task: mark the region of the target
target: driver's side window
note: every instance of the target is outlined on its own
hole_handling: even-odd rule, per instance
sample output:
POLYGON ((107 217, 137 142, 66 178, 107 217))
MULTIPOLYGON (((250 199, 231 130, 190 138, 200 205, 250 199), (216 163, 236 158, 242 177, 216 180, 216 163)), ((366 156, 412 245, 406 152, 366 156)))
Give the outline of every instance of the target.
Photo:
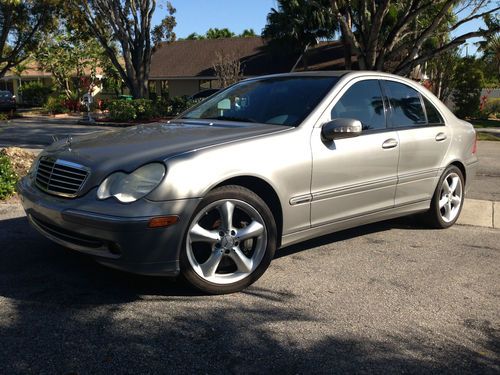
POLYGON ((369 130, 382 129, 386 129, 386 120, 384 106, 381 89, 378 80, 365 80, 353 84, 343 95, 331 110, 331 119, 342 118, 346 118, 359 120, 362 124, 363 131, 369 130))

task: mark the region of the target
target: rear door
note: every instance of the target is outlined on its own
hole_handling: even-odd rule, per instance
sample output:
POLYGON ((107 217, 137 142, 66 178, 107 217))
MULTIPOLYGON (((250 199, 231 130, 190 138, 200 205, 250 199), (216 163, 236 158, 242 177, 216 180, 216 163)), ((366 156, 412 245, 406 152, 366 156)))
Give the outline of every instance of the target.
POLYGON ((450 144, 451 136, 450 130, 444 123, 443 118, 434 105, 417 90, 404 83, 385 79, 381 81, 390 106, 389 125, 397 131, 400 144, 400 154, 398 168, 398 182, 395 199, 395 206, 425 201, 431 199, 437 182, 442 161, 450 144))

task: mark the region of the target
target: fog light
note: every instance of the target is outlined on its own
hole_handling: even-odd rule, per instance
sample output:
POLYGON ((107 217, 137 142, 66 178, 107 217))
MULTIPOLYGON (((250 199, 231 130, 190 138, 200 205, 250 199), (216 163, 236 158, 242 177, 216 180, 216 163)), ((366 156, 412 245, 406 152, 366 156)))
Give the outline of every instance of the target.
POLYGON ((158 216, 160 217, 155 217, 150 219, 148 225, 149 228, 167 227, 174 224, 178 222, 178 216, 158 216))

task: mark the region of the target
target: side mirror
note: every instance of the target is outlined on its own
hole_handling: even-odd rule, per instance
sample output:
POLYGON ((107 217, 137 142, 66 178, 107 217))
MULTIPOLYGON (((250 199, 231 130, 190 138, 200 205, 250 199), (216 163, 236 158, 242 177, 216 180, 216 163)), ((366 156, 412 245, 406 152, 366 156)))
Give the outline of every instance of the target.
POLYGON ((323 138, 328 141, 332 141, 335 139, 353 137, 360 135, 362 131, 362 125, 360 121, 355 119, 345 118, 337 118, 323 124, 321 133, 323 138))

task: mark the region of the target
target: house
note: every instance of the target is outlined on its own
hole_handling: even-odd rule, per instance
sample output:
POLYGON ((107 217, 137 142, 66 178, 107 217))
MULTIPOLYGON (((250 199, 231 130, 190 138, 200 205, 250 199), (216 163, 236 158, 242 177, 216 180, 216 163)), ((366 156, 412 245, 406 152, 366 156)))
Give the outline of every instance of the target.
MULTIPOLYGON (((14 94, 18 103, 23 104, 22 94, 20 94, 22 86, 32 82, 38 82, 47 87, 54 88, 55 83, 51 73, 46 71, 39 67, 36 61, 28 61, 22 71, 22 72, 17 69, 9 70, 0 80, 0 90, 7 90, 14 94)), ((101 79, 103 78, 103 73, 102 69, 98 67, 96 76, 98 84, 93 87, 92 95, 96 95, 101 92, 103 88, 101 79)), ((91 75, 91 71, 87 68, 84 72, 84 77, 88 79, 91 75)), ((75 74, 71 79, 70 85, 73 86, 78 79, 75 74)))
MULTIPOLYGON (((273 51, 261 37, 241 37, 237 38, 190 40, 184 40, 171 43, 162 43, 158 49, 152 55, 149 84, 150 92, 158 95, 167 94, 172 97, 190 95, 206 89, 219 87, 213 66, 217 53, 234 56, 240 60, 244 78, 269 74, 290 72, 299 58, 301 54, 283 50, 273 51)), ((309 70, 344 70, 344 52, 341 42, 321 42, 307 52, 307 69, 302 58, 294 71, 309 70)))

